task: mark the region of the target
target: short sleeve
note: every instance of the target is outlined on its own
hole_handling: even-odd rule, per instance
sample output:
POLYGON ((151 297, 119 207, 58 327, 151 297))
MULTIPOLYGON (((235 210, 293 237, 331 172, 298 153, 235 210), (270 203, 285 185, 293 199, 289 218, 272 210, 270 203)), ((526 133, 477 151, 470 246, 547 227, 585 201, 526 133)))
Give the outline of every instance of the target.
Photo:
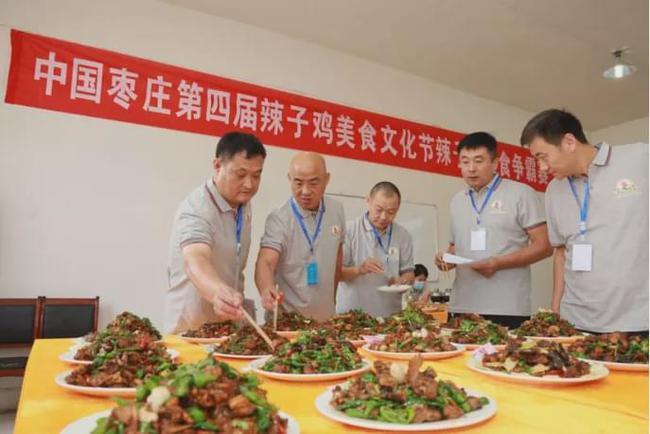
POLYGON ((176 229, 179 236, 179 245, 181 249, 187 245, 201 243, 211 245, 213 244, 213 231, 212 226, 206 218, 193 210, 182 210, 179 214, 176 220, 176 229))
POLYGON ((537 193, 529 186, 524 185, 520 198, 517 204, 517 221, 520 226, 525 229, 533 228, 534 227, 545 222, 546 218, 543 204, 537 193))
POLYGON ((558 228, 554 206, 552 197, 552 193, 549 192, 550 187, 545 194, 545 208, 547 216, 547 225, 548 235, 550 243, 553 247, 557 247, 565 245, 565 241, 559 233, 558 228))
POLYGON ((286 239, 285 235, 286 231, 286 222, 283 222, 278 212, 275 211, 267 216, 264 233, 261 239, 260 247, 266 247, 271 248, 281 253, 285 247, 286 239))
POLYGON ((342 264, 346 267, 350 267, 355 265, 352 250, 352 243, 353 241, 351 233, 346 233, 343 243, 343 257, 342 264))
POLYGON ((411 235, 408 231, 404 230, 403 235, 403 241, 400 246, 400 274, 410 271, 414 270, 413 248, 413 244, 411 235))

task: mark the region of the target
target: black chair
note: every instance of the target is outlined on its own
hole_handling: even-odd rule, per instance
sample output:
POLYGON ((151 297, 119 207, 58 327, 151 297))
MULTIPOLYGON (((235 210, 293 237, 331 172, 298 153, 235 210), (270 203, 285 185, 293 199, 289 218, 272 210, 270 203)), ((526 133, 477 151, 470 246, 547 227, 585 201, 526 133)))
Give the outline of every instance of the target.
POLYGON ((39 330, 40 330, 39 338, 52 338, 79 337, 97 331, 99 304, 99 297, 91 298, 48 298, 44 298, 39 330))
MULTIPOLYGON (((42 297, 37 298, 0 298, 0 348, 11 348, 30 347, 39 334, 39 324, 42 305, 42 297)), ((19 377, 24 376, 25 368, 27 361, 27 357, 0 357, 0 377, 19 377)))

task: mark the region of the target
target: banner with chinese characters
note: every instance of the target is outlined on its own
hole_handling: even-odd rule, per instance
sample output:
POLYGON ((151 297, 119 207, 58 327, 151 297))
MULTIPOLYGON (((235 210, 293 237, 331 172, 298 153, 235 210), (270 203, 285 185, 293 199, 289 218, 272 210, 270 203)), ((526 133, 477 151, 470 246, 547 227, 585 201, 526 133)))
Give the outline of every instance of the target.
MULTIPOLYGON (((100 49, 11 29, 11 61, 5 101, 9 103, 138 124, 216 136, 220 136, 233 129, 254 133, 267 145, 311 151, 341 157, 460 177, 455 149, 462 133, 328 102, 291 93, 100 49)), ((538 170, 534 159, 521 147, 499 143, 499 170, 502 176, 529 184, 542 192, 547 182, 546 174, 538 170)))

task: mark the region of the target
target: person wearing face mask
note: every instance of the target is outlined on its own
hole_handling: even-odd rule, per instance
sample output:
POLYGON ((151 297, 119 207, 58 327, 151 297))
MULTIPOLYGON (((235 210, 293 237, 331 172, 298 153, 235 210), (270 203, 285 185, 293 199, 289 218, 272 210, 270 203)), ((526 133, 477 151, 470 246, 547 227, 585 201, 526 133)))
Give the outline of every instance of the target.
MULTIPOLYGON (((455 195, 450 202, 450 240, 447 252, 477 261, 468 266, 457 267, 448 310, 452 313, 478 313, 495 322, 513 328, 517 327, 531 314, 531 274, 530 265, 553 254, 549 243, 543 207, 541 201, 533 189, 525 184, 502 178, 497 174, 497 143, 493 136, 484 132, 477 132, 468 135, 459 142, 458 149, 460 171, 468 187, 455 195)), ((443 252, 439 252, 435 259, 438 269, 450 269, 454 266, 442 261, 443 252)))
POLYGON ((649 289, 648 266, 648 143, 636 143, 618 146, 601 143, 593 145, 588 142, 579 120, 572 114, 564 110, 550 109, 539 113, 528 122, 521 134, 521 144, 530 148, 531 154, 538 160, 541 170, 547 171, 554 179, 549 183, 545 196, 550 242, 555 249, 553 273, 554 277, 552 309, 584 331, 600 333, 618 331, 648 333, 648 295, 649 289))
POLYGON ((386 317, 400 310, 402 305, 402 294, 377 291, 378 286, 398 284, 410 284, 414 281, 413 248, 411 236, 405 228, 394 222, 400 206, 401 196, 399 189, 392 183, 384 181, 376 184, 371 190, 367 199, 367 212, 347 224, 347 229, 344 247, 342 274, 336 300, 336 309, 339 314, 352 309, 360 308, 372 315, 386 317))
POLYGON ((415 264, 414 269, 413 295, 413 298, 418 299, 422 302, 428 302, 430 297, 430 293, 427 289, 425 292, 426 283, 429 273, 427 268, 422 264, 415 264))
POLYGON ((179 205, 172 228, 168 268, 168 289, 165 300, 165 331, 175 333, 197 328, 206 322, 230 319, 237 320, 242 318, 244 279, 243 271, 247 261, 251 238, 251 210, 250 201, 258 189, 266 153, 264 146, 254 135, 237 132, 225 133, 217 144, 212 177, 188 195, 179 205))
POLYGON ((330 177, 323 156, 310 152, 299 152, 291 159, 288 177, 292 192, 292 197, 267 217, 256 265, 255 280, 263 306, 268 311, 272 311, 277 301, 285 311, 296 311, 318 321, 324 321, 333 315, 335 310, 335 291, 341 271, 342 245, 345 234, 345 219, 342 205, 337 201, 324 195, 330 177))

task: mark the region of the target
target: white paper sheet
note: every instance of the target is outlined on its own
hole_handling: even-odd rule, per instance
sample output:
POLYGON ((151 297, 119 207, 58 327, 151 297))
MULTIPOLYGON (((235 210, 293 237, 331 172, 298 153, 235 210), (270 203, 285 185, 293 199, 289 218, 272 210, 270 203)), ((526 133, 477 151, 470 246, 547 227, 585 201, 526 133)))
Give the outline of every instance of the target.
POLYGON ((451 264, 455 264, 460 265, 469 264, 475 262, 475 260, 466 258, 459 256, 447 253, 443 253, 443 261, 451 264))

